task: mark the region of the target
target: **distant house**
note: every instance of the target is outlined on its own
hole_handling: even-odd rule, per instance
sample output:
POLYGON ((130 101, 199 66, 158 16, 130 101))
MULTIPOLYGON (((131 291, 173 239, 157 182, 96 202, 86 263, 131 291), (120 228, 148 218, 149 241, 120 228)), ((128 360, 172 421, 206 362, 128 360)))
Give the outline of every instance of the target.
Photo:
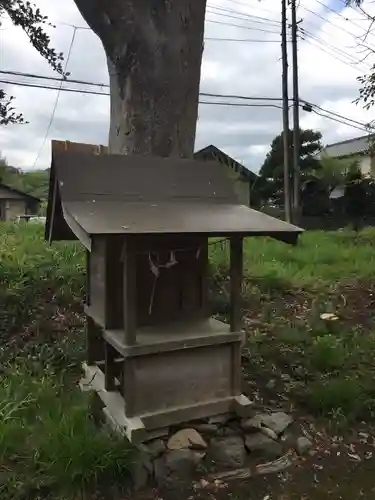
POLYGON ((369 175, 374 176, 375 172, 375 158, 374 154, 370 149, 370 141, 375 137, 372 135, 366 135, 327 145, 322 150, 320 154, 329 156, 334 158, 347 159, 353 158, 353 160, 358 160, 359 165, 358 165, 363 175, 369 175))
MULTIPOLYGON (((213 145, 210 145, 194 153, 194 158, 198 160, 211 160, 218 161, 228 167, 228 174, 232 177, 234 184, 234 188, 238 196, 241 203, 247 206, 257 206, 259 197, 257 196, 256 187, 256 181, 260 177, 222 151, 213 145)), ((107 146, 78 143, 76 143, 69 141, 62 141, 68 144, 71 150, 83 151, 94 154, 107 153, 107 146)))
POLYGON ((0 221, 11 221, 16 219, 17 217, 26 215, 35 214, 38 212, 40 201, 39 199, 2 183, 0 183, 0 221))
POLYGON ((228 167, 228 174, 232 177, 234 184, 234 188, 241 203, 247 206, 254 206, 256 195, 254 188, 256 182, 258 178, 258 175, 254 173, 219 149, 212 145, 210 145, 194 153, 194 158, 198 160, 216 160, 228 167))

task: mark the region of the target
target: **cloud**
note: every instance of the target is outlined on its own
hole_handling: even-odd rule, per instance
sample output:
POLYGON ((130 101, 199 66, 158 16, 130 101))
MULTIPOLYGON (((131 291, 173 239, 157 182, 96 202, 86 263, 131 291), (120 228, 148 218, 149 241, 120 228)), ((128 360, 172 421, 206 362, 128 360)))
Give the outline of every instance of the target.
MULTIPOLYGON (((208 0, 201 84, 201 92, 260 97, 281 98, 280 28, 280 1, 270 0, 249 3, 245 0, 208 0), (217 40, 211 38, 250 40, 237 42, 217 40)), ((359 92, 358 76, 367 72, 372 63, 371 59, 359 62, 365 54, 358 45, 367 25, 360 11, 345 7, 340 1, 304 0, 298 11, 300 22, 299 59, 300 93, 303 99, 361 122, 370 122, 372 114, 353 103, 359 92)), ((23 168, 48 168, 50 161, 50 140, 54 138, 95 143, 106 143, 109 125, 109 98, 105 96, 61 92, 50 130, 46 136, 56 100, 57 91, 7 85, 6 90, 16 97, 17 109, 21 110, 30 124, 19 126, 9 126, 0 128, 0 151, 12 165, 23 168)), ((242 101, 230 99, 231 102, 259 105, 252 107, 226 106, 200 104, 196 144, 197 149, 213 143, 255 171, 259 168, 274 136, 280 133, 282 125, 280 101, 271 103, 274 107, 258 107, 266 101, 242 101)), ((6 20, 0 32, 0 57, 2 69, 57 77, 48 65, 30 45, 25 34, 6 20)), ((105 55, 99 39, 88 29, 77 29, 68 69, 74 79, 108 84, 108 77, 105 55)), ((74 31, 72 25, 87 28, 72 0, 37 0, 37 5, 57 26, 48 30, 54 47, 67 55, 74 31)), ((322 130, 324 143, 364 134, 362 131, 317 115, 301 111, 301 126, 322 130)), ((51 85, 51 82, 22 77, 12 77, 1 75, 3 80, 51 85)), ((201 97, 205 102, 223 102, 229 99, 201 97)), ((74 87, 106 92, 107 88, 81 86, 74 87)), ((373 44, 375 35, 370 34, 365 44, 373 44)), ((369 0, 368 10, 375 8, 369 0)))

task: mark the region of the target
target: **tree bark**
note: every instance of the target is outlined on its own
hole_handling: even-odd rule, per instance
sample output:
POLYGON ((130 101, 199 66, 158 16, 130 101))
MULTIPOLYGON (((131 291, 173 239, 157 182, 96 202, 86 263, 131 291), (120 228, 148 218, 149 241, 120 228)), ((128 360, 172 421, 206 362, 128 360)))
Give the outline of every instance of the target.
POLYGON ((110 84, 111 103, 110 110, 109 152, 113 153, 128 154, 153 154, 159 156, 173 156, 188 157, 193 155, 197 120, 201 62, 202 58, 205 10, 206 0, 74 0, 86 21, 101 39, 107 56, 110 84))

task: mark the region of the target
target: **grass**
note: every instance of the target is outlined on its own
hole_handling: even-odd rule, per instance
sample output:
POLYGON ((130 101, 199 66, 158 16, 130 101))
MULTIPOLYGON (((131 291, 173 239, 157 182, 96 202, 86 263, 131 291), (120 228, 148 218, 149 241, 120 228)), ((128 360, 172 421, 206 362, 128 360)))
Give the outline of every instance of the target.
POLYGON ((75 244, 48 246, 43 240, 42 228, 35 226, 3 225, 0 230, 0 364, 1 368, 0 389, 0 499, 5 500, 21 500, 42 498, 65 499, 92 498, 91 494, 103 489, 111 489, 114 484, 126 485, 134 458, 128 442, 109 433, 105 428, 98 428, 91 417, 91 400, 78 389, 79 366, 83 356, 83 326, 81 309, 84 286, 83 251, 75 244))
POLYGON ((37 494, 53 492, 54 496, 77 495, 89 491, 94 492, 96 488, 104 485, 109 486, 115 482, 122 482, 128 476, 131 457, 130 447, 123 441, 103 429, 97 429, 91 419, 89 400, 73 387, 68 391, 62 378, 55 373, 45 373, 37 378, 23 368, 8 369, 0 384, 0 491, 0 499, 38 498, 37 494))
MULTIPOLYGON (((244 250, 245 260, 244 267, 246 276, 258 281, 260 286, 264 284, 266 288, 281 289, 284 293, 290 289, 306 288, 316 290, 320 289, 324 291, 338 283, 348 281, 354 278, 369 279, 375 277, 375 254, 372 249, 375 241, 375 230, 367 229, 357 235, 349 230, 330 232, 315 231, 307 232, 301 237, 297 247, 290 246, 270 239, 262 238, 247 239, 244 250)), ((213 247, 212 256, 216 269, 222 270, 226 267, 228 259, 228 249, 226 244, 218 244, 213 247)))
MULTIPOLYGON (((75 387, 83 354, 84 253, 78 244, 55 244, 50 247, 44 242, 42 227, 31 225, 0 225, 0 365, 2 369, 0 383, 0 496, 1 500, 43 498, 75 499, 109 484, 123 484, 133 460, 131 451, 124 441, 95 426, 90 417, 90 402, 75 387)), ((298 247, 291 247, 269 239, 249 239, 245 245, 244 319, 248 339, 243 354, 245 376, 250 398, 254 380, 276 397, 281 394, 310 413, 345 425, 360 420, 371 420, 375 415, 374 363, 375 347, 374 309, 375 301, 375 252, 375 230, 367 229, 357 235, 349 230, 332 233, 310 232, 303 235, 298 247), (338 321, 323 321, 320 315, 326 312, 336 313, 338 321)), ((226 243, 220 242, 211 246, 211 265, 215 280, 212 296, 214 311, 225 318, 228 313, 228 249, 226 243)))
MULTIPOLYGON (((265 385, 271 378, 276 394, 287 394, 291 400, 315 415, 327 417, 332 421, 348 424, 360 419, 369 420, 375 416, 375 391, 372 384, 375 374, 373 359, 375 352, 375 288, 373 281, 375 274, 375 229, 367 229, 358 234, 348 230, 333 232, 308 232, 303 235, 297 247, 291 247, 269 239, 253 239, 246 242, 244 251, 245 255, 244 311, 248 340, 243 356, 246 377, 249 382, 255 379, 265 385), (337 314, 338 321, 325 321, 321 319, 321 313, 337 314)), ((228 246, 220 243, 212 247, 212 260, 217 282, 227 287, 228 246)), ((225 294, 217 294, 215 301, 216 310, 226 316, 228 299, 225 294)))

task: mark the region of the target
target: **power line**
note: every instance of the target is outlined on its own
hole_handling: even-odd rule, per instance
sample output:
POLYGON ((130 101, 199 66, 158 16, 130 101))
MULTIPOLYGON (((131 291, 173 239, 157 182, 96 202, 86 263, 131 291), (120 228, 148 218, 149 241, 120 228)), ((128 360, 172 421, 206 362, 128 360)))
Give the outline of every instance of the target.
POLYGON ((319 39, 314 38, 310 38, 305 36, 304 40, 313 45, 314 47, 330 56, 355 70, 359 73, 368 71, 368 69, 364 67, 360 67, 361 61, 355 62, 344 58, 344 57, 328 51, 329 50, 334 50, 329 47, 325 48, 324 46, 324 42, 319 41, 319 39))
POLYGON ((300 101, 314 108, 316 108, 322 111, 330 114, 334 116, 342 119, 343 118, 348 121, 363 127, 367 128, 367 124, 365 124, 356 120, 354 120, 350 118, 344 117, 341 115, 335 112, 326 110, 318 105, 314 104, 302 99, 300 99, 300 101))
MULTIPOLYGON (((269 24, 280 25, 280 21, 266 17, 258 16, 244 12, 233 9, 227 9, 217 5, 213 4, 207 4, 208 8, 216 10, 227 13, 231 13, 240 15, 241 17, 229 15, 228 14, 213 12, 207 12, 214 14, 226 17, 243 20, 249 20, 255 23, 255 22, 265 24, 269 24)), ((91 31, 91 28, 87 26, 78 26, 73 24, 57 21, 52 23, 55 25, 62 25, 75 28, 80 30, 84 30, 91 31)), ((247 5, 241 2, 234 2, 243 5, 247 5)), ((267 9, 261 9, 270 12, 273 12, 267 9)))
MULTIPOLYGON (((215 10, 211 10, 207 9, 206 13, 227 18, 242 20, 247 22, 251 22, 257 24, 268 25, 271 27, 277 27, 281 26, 278 24, 274 21, 270 22, 258 20, 259 19, 254 19, 254 20, 250 18, 250 15, 242 14, 240 18, 240 16, 219 12, 215 12, 215 10)), ((213 9, 215 8, 210 8, 213 9)))
POLYGON ((207 97, 226 98, 234 99, 249 100, 262 100, 275 101, 279 101, 283 100, 281 98, 267 97, 261 97, 247 96, 231 94, 225 94, 205 93, 201 92, 200 95, 203 96, 207 97))
POLYGON ((312 112, 320 116, 345 125, 359 130, 363 132, 369 132, 369 130, 367 128, 359 127, 355 125, 350 124, 342 120, 340 120, 331 116, 327 115, 324 114, 319 112, 314 109, 312 109, 312 112))
MULTIPOLYGON (((260 28, 256 28, 249 26, 240 25, 232 23, 227 23, 223 21, 219 21, 211 19, 207 19, 204 21, 211 23, 223 25, 233 27, 241 28, 249 30, 278 34, 280 34, 276 31, 264 30, 260 28)), ((91 31, 91 28, 82 26, 77 26, 72 24, 61 22, 55 22, 52 24, 58 25, 62 25, 74 28, 80 30, 91 31)), ((226 39, 216 38, 210 38, 212 40, 218 40, 223 41, 226 39)), ((236 18, 246 21, 250 19, 240 18, 236 18)), ((234 17, 232 16, 224 15, 227 17, 234 17)), ((211 13, 213 14, 220 15, 217 13, 211 13)), ((276 24, 274 27, 277 28, 276 24)), ((257 16, 252 16, 255 17, 257 16)), ((264 24, 266 23, 261 23, 264 24)))
MULTIPOLYGON (((362 59, 355 56, 334 45, 329 43, 325 40, 323 40, 316 35, 311 33, 305 28, 301 27, 301 31, 305 32, 307 36, 311 36, 317 43, 321 43, 328 48, 347 60, 342 61, 342 59, 336 58, 340 61, 346 63, 356 65, 363 63, 363 57, 362 59)), ((331 24, 338 29, 342 29, 352 37, 356 39, 355 33, 350 32, 331 22, 330 20, 303 6, 302 6, 305 10, 318 17, 327 23, 331 24)), ((318 27, 316 24, 312 24, 312 27, 321 29, 321 26, 318 27)), ((372 50, 371 47, 365 46, 368 50, 372 50)), ((323 33, 332 35, 331 34, 323 30, 323 33)), ((371 65, 368 65, 368 69, 370 69, 371 65)), ((327 52, 327 53, 333 57, 333 55, 327 52)), ((320 49, 324 52, 326 50, 320 49)), ((366 71, 366 69, 363 70, 366 71)))
MULTIPOLYGON (((260 16, 258 16, 244 12, 232 9, 227 9, 219 6, 207 4, 207 7, 213 9, 218 10, 222 12, 225 12, 238 14, 245 17, 245 19, 251 20, 253 22, 261 22, 267 24, 271 23, 279 26, 282 24, 278 20, 260 16)), ((239 18, 243 20, 243 17, 239 18)))
POLYGON ((211 41, 232 42, 243 42, 264 43, 278 43, 279 45, 280 41, 278 40, 258 39, 249 39, 229 38, 223 38, 205 37, 204 40, 207 41, 211 41))
MULTIPOLYGON (((327 10, 333 13, 334 13, 346 21, 350 23, 356 27, 362 30, 363 30, 363 34, 365 34, 366 30, 364 30, 362 26, 360 26, 354 22, 355 21, 351 19, 346 17, 340 12, 325 4, 319 0, 315 0, 316 2, 322 6, 327 10)), ((356 12, 358 12, 357 10, 350 5, 348 5, 344 2, 343 2, 345 6, 350 8, 356 12)), ((367 19, 358 19, 358 21, 361 21, 366 20, 367 22, 367 19)), ((369 34, 373 35, 372 33, 369 34)))
MULTIPOLYGON (((305 41, 309 43, 319 50, 320 50, 328 55, 345 64, 353 69, 360 71, 359 65, 361 61, 355 62, 349 61, 341 58, 336 55, 329 52, 324 48, 323 49, 322 44, 327 45, 322 41, 321 41, 316 37, 309 35, 301 28, 300 29, 300 33, 301 31, 300 37, 305 41)), ((334 49, 329 49, 332 50, 334 49)), ((367 70, 362 70, 365 71, 367 70)))
POLYGON ((301 28, 302 32, 303 31, 308 35, 320 42, 324 43, 324 45, 329 47, 333 50, 348 58, 353 60, 354 63, 358 63, 362 62, 361 60, 352 55, 340 48, 334 45, 329 43, 325 40, 321 40, 318 36, 312 33, 306 29, 305 28, 301 28))
MULTIPOLYGON (((355 34, 340 26, 334 23, 325 17, 313 11, 302 5, 300 7, 319 18, 325 22, 330 24, 331 25, 347 34, 348 34, 355 39, 357 38, 355 34)), ((361 44, 365 47, 370 50, 373 50, 368 46, 364 44, 361 44)))
MULTIPOLYGON (((270 103, 261 104, 257 103, 252 104, 248 103, 218 102, 214 101, 199 101, 199 104, 203 104, 220 106, 241 107, 273 107, 281 110, 281 107, 276 104, 270 103)), ((352 120, 345 117, 341 120, 327 114, 333 112, 321 108, 326 114, 321 113, 312 108, 311 111, 318 115, 336 122, 341 123, 349 127, 368 132, 370 127, 368 127, 364 123, 362 128, 343 120, 352 120)), ((60 90, 57 88, 52 86, 31 84, 4 80, 0 80, 0 83, 5 84, 20 86, 31 88, 51 90, 60 90)), ((109 97, 109 92, 103 92, 84 90, 67 88, 63 87, 60 91, 84 94, 105 96, 109 97)), ((315 106, 309 102, 310 106, 315 106)), ((301 100, 302 101, 307 103, 307 101, 301 100)))
MULTIPOLYGON (((361 64, 364 62, 360 60, 351 55, 339 48, 334 45, 331 44, 326 41, 321 39, 314 34, 302 28, 301 28, 300 32, 301 31, 305 34, 319 43, 323 45, 345 59, 345 60, 351 64, 352 64, 357 67, 361 64)), ((371 67, 368 64, 369 68, 371 67)))
MULTIPOLYGON (((109 88, 108 84, 72 79, 63 79, 55 77, 40 75, 29 73, 13 71, 8 71, 0 70, 0 74, 45 80, 55 81, 61 84, 63 83, 78 84, 82 85, 109 88)), ((233 99, 251 101, 264 101, 280 103, 283 98, 273 97, 251 96, 247 96, 235 94, 224 94, 216 93, 200 92, 200 97, 206 97, 224 99, 233 99)), ((317 108, 336 117, 350 121, 360 126, 367 127, 367 124, 357 121, 321 107, 302 98, 299 100, 304 103, 317 108)), ((36 84, 32 84, 21 82, 5 80, 1 80, 0 83, 10 84, 35 88, 43 88, 57 90, 58 87, 36 84)), ((62 87, 61 91, 73 92, 85 94, 100 95, 110 95, 106 92, 99 92, 91 90, 87 90, 62 87)), ((293 98, 288 100, 293 102, 293 98)))
MULTIPOLYGON (((248 8, 250 7, 249 3, 243 2, 245 1, 235 0, 227 0, 228 2, 239 5, 244 6, 248 8)), ((257 6, 256 8, 259 10, 266 11, 264 12, 269 12, 273 14, 275 12, 271 10, 266 8, 257 6)))
MULTIPOLYGON (((41 89, 52 90, 59 90, 63 91, 83 94, 96 95, 100 95, 109 97, 111 95, 107 92, 101 92, 85 90, 68 88, 62 87, 64 88, 59 89, 55 87, 46 85, 41 85, 18 82, 6 80, 0 80, 0 83, 5 84, 41 89)), ((274 107, 279 109, 283 109, 279 105, 271 103, 239 103, 227 102, 205 101, 199 101, 200 104, 207 104, 227 106, 242 107, 274 107)), ((219 94, 206 94, 204 93, 200 95, 223 97, 225 97, 219 94)), ((269 101, 270 98, 249 98, 256 100, 265 100, 269 101)))
MULTIPOLYGON (((33 168, 35 167, 38 160, 44 147, 53 122, 57 107, 60 95, 62 89, 63 81, 60 84, 53 108, 50 119, 43 141, 36 157, 33 163, 33 168)), ((77 30, 74 28, 69 48, 66 60, 64 69, 64 73, 66 73, 70 58, 75 38, 77 30)))
POLYGON ((262 104, 256 103, 252 104, 248 103, 237 103, 221 102, 199 101, 199 104, 206 104, 221 105, 239 107, 271 107, 279 109, 282 109, 282 106, 275 104, 268 104, 270 103, 262 104))
MULTIPOLYGON (((279 35, 279 31, 274 31, 266 30, 259 28, 254 28, 254 27, 235 24, 218 21, 211 19, 206 19, 205 21, 210 23, 219 24, 227 26, 241 28, 249 30, 257 31, 275 34, 279 35)), ((76 29, 74 30, 92 31, 90 27, 86 26, 81 26, 59 21, 51 21, 53 25, 60 25, 76 29)), ((231 38, 211 37, 205 37, 204 40, 217 41, 227 41, 231 42, 236 41, 242 42, 253 41, 251 40, 235 39, 231 38)), ((249 21, 249 19, 241 18, 237 18, 245 21, 249 21)), ((264 40, 253 40, 255 42, 259 42, 264 40)), ((274 42, 271 40, 265 40, 265 42, 274 42)), ((217 13, 211 13, 213 14, 220 15, 217 13)), ((232 17, 227 15, 224 17, 232 17)), ((270 24, 268 23, 261 23, 264 24, 270 24)), ((251 16, 254 17, 259 17, 257 16, 251 16)), ((276 27, 276 25, 272 27, 276 27)))
POLYGON ((53 81, 61 82, 61 84, 66 83, 72 83, 77 84, 88 85, 98 87, 105 87, 109 88, 109 84, 104 83, 100 83, 68 78, 63 78, 48 76, 22 72, 14 71, 8 71, 0 70, 0 74, 16 76, 53 81))
POLYGON ((208 19, 206 19, 206 22, 222 25, 223 25, 240 28, 250 30, 263 32, 268 33, 279 34, 278 32, 264 29, 241 25, 219 21, 208 19))
MULTIPOLYGON (((0 74, 24 77, 38 79, 55 81, 63 83, 70 83, 93 86, 109 88, 108 84, 92 82, 88 81, 72 79, 68 78, 62 79, 57 77, 47 76, 30 73, 21 72, 13 71, 8 71, 0 70, 0 74)), ((226 98, 236 99, 255 100, 281 101, 282 98, 270 97, 247 96, 232 94, 226 94, 214 93, 200 92, 199 96, 200 95, 205 97, 226 98)))
POLYGON ((75 89, 63 87, 60 90, 57 86, 40 85, 14 81, 6 80, 0 80, 0 83, 5 84, 31 88, 51 90, 58 90, 66 92, 78 93, 82 94, 95 95, 109 96, 110 94, 107 92, 100 92, 91 90, 75 89))

